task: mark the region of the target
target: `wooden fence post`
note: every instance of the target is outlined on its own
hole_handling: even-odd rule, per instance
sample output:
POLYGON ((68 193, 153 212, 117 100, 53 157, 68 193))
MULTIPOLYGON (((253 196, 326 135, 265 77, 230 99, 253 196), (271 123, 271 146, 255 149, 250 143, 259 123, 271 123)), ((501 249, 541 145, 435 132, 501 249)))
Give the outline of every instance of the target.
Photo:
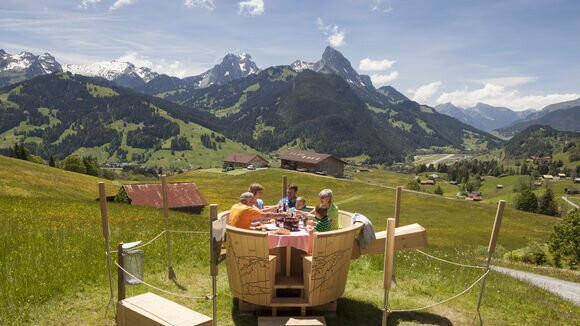
POLYGON ((391 288, 391 284, 393 273, 394 252, 395 244, 395 218, 387 218, 387 236, 385 244, 384 274, 384 301, 383 314, 382 325, 386 326, 387 322, 388 313, 388 299, 389 291, 391 288))
POLYGON ((167 243, 167 248, 168 270, 168 275, 169 279, 174 280, 176 279, 176 275, 172 267, 171 258, 171 243, 169 221, 169 208, 168 199, 167 180, 167 176, 162 174, 162 184, 163 206, 163 211, 165 223, 165 231, 167 243))
POLYGON ((395 221, 395 227, 399 227, 400 221, 400 208, 401 198, 402 186, 397 186, 396 188, 395 207, 394 217, 395 221))
POLYGON ((287 192, 287 176, 285 175, 281 178, 283 179, 282 182, 282 198, 284 198, 286 196, 287 192))
POLYGON ((100 205, 102 224, 102 229, 105 241, 105 245, 107 260, 107 264, 108 274, 110 289, 110 300, 113 300, 114 296, 113 280, 112 273, 112 266, 110 246, 110 236, 109 221, 107 205, 107 201, 104 182, 99 182, 98 184, 100 205))
MULTIPOLYGON (((118 293, 117 298, 118 296, 118 301, 124 300, 126 297, 126 289, 124 280, 125 280, 125 272, 120 269, 122 268, 118 268, 118 293)), ((124 263, 123 248, 123 242, 122 242, 118 244, 117 251, 118 255, 116 256, 118 257, 117 264, 123 268, 124 269, 126 268, 124 263)))
MULTIPOLYGON (((506 202, 505 200, 500 200, 498 203, 496 214, 488 248, 488 254, 486 264, 486 273, 488 272, 492 257, 495 250, 502 220, 504 210, 506 202)), ((487 275, 487 273, 483 278, 477 305, 477 312, 479 313, 484 291, 487 275)))
POLYGON ((210 207, 209 221, 210 237, 210 274, 212 278, 212 324, 213 326, 217 325, 217 286, 218 264, 218 258, 219 252, 221 248, 216 246, 217 241, 214 239, 213 230, 213 222, 217 220, 218 214, 218 204, 211 204, 210 207))

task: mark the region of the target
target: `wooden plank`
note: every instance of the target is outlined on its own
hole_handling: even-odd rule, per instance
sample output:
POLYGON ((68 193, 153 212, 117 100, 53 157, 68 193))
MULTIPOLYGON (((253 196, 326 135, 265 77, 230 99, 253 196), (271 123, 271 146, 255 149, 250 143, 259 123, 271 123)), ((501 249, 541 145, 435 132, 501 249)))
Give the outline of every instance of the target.
POLYGON ((315 317, 258 317, 258 326, 326 326, 326 322, 324 316, 319 316, 315 317))
POLYGON ((307 300, 303 298, 297 297, 275 297, 270 304, 271 307, 297 307, 308 306, 309 304, 307 300))
POLYGON ((384 269, 384 288, 387 290, 391 288, 391 284, 393 273, 393 267, 395 247, 395 221, 392 217, 387 220, 387 235, 385 252, 384 269))
POLYGON ((285 250, 285 274, 288 278, 291 274, 291 246, 287 246, 285 250))
MULTIPOLYGON (((420 225, 416 223, 396 228, 395 231, 395 250, 399 250, 421 248, 425 247, 427 244, 427 237, 426 230, 420 225)), ((360 254, 363 255, 367 254, 384 253, 386 236, 386 231, 383 231, 375 233, 376 240, 371 243, 364 249, 360 248, 360 254)), ((353 256, 353 258, 357 258, 357 256, 353 256)), ((356 255, 356 250, 354 250, 354 251, 356 255)))
POLYGON ((149 326, 172 325, 186 325, 190 326, 197 325, 207 326, 211 325, 212 320, 211 318, 152 293, 146 293, 140 295, 122 300, 117 303, 118 314, 117 315, 117 322, 119 326, 149 326))
MULTIPOLYGON (((123 271, 119 268, 117 268, 118 272, 118 284, 117 289, 118 287, 117 301, 120 301, 126 298, 126 289, 124 280, 126 278, 123 271)), ((123 244, 122 242, 118 244, 117 250, 117 254, 118 260, 117 264, 122 267, 125 268, 123 252, 123 244)))
POLYGON ((303 289, 304 285, 303 278, 299 276, 287 276, 279 274, 275 276, 276 281, 275 282, 274 288, 281 289, 303 289))

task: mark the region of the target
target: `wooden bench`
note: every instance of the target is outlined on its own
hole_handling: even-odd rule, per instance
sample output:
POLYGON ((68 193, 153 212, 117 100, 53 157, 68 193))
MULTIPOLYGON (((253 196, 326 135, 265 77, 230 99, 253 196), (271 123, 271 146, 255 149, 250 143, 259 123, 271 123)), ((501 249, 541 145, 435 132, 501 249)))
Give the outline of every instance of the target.
POLYGON ((176 303, 149 292, 122 300, 117 303, 117 325, 122 326, 149 326, 172 325, 195 326, 210 326, 212 323, 212 318, 206 316, 176 303))

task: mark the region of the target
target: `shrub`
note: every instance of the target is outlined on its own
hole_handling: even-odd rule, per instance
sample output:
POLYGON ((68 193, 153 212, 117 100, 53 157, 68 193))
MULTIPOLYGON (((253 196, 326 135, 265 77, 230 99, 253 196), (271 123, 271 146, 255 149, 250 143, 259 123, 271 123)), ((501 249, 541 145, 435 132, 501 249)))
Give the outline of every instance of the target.
POLYGON ((434 194, 441 195, 441 197, 444 193, 441 187, 438 185, 436 189, 434 190, 434 194))
POLYGON ((553 191, 549 188, 547 188, 544 194, 539 198, 537 211, 538 213, 547 215, 556 216, 558 215, 558 206, 554 198, 553 191))
POLYGON ((86 172, 85 167, 80 158, 76 155, 69 155, 63 160, 62 165, 64 170, 81 173, 85 173, 86 172))
POLYGON ((421 190, 420 186, 418 182, 414 180, 412 180, 406 185, 406 189, 417 191, 419 191, 421 190))
POLYGON ((554 228, 554 230, 550 237, 549 246, 550 250, 555 256, 566 257, 570 262, 570 267, 574 269, 580 258, 580 210, 574 210, 563 217, 561 221, 554 228))

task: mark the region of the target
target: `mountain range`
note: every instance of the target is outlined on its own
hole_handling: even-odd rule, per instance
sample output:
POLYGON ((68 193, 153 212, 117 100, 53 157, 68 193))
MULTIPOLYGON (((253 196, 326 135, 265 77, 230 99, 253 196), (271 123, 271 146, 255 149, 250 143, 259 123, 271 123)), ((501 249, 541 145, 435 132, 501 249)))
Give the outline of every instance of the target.
POLYGON ((489 132, 493 130, 508 126, 513 123, 526 117, 536 111, 535 110, 513 111, 508 108, 492 106, 484 103, 477 103, 475 106, 467 108, 463 108, 456 106, 451 103, 446 103, 435 106, 435 109, 439 112, 453 117, 463 122, 485 131, 489 132))
POLYGON ((513 136, 530 126, 537 125, 546 125, 558 130, 580 132, 580 97, 579 99, 548 105, 541 110, 533 113, 503 128, 499 128, 496 132, 504 136, 509 137, 513 136))
POLYGON ((48 53, 37 55, 24 51, 13 55, 6 52, 2 49, 0 49, 0 88, 4 86, 12 84, 41 75, 58 72, 62 72, 62 67, 53 56, 48 53))

